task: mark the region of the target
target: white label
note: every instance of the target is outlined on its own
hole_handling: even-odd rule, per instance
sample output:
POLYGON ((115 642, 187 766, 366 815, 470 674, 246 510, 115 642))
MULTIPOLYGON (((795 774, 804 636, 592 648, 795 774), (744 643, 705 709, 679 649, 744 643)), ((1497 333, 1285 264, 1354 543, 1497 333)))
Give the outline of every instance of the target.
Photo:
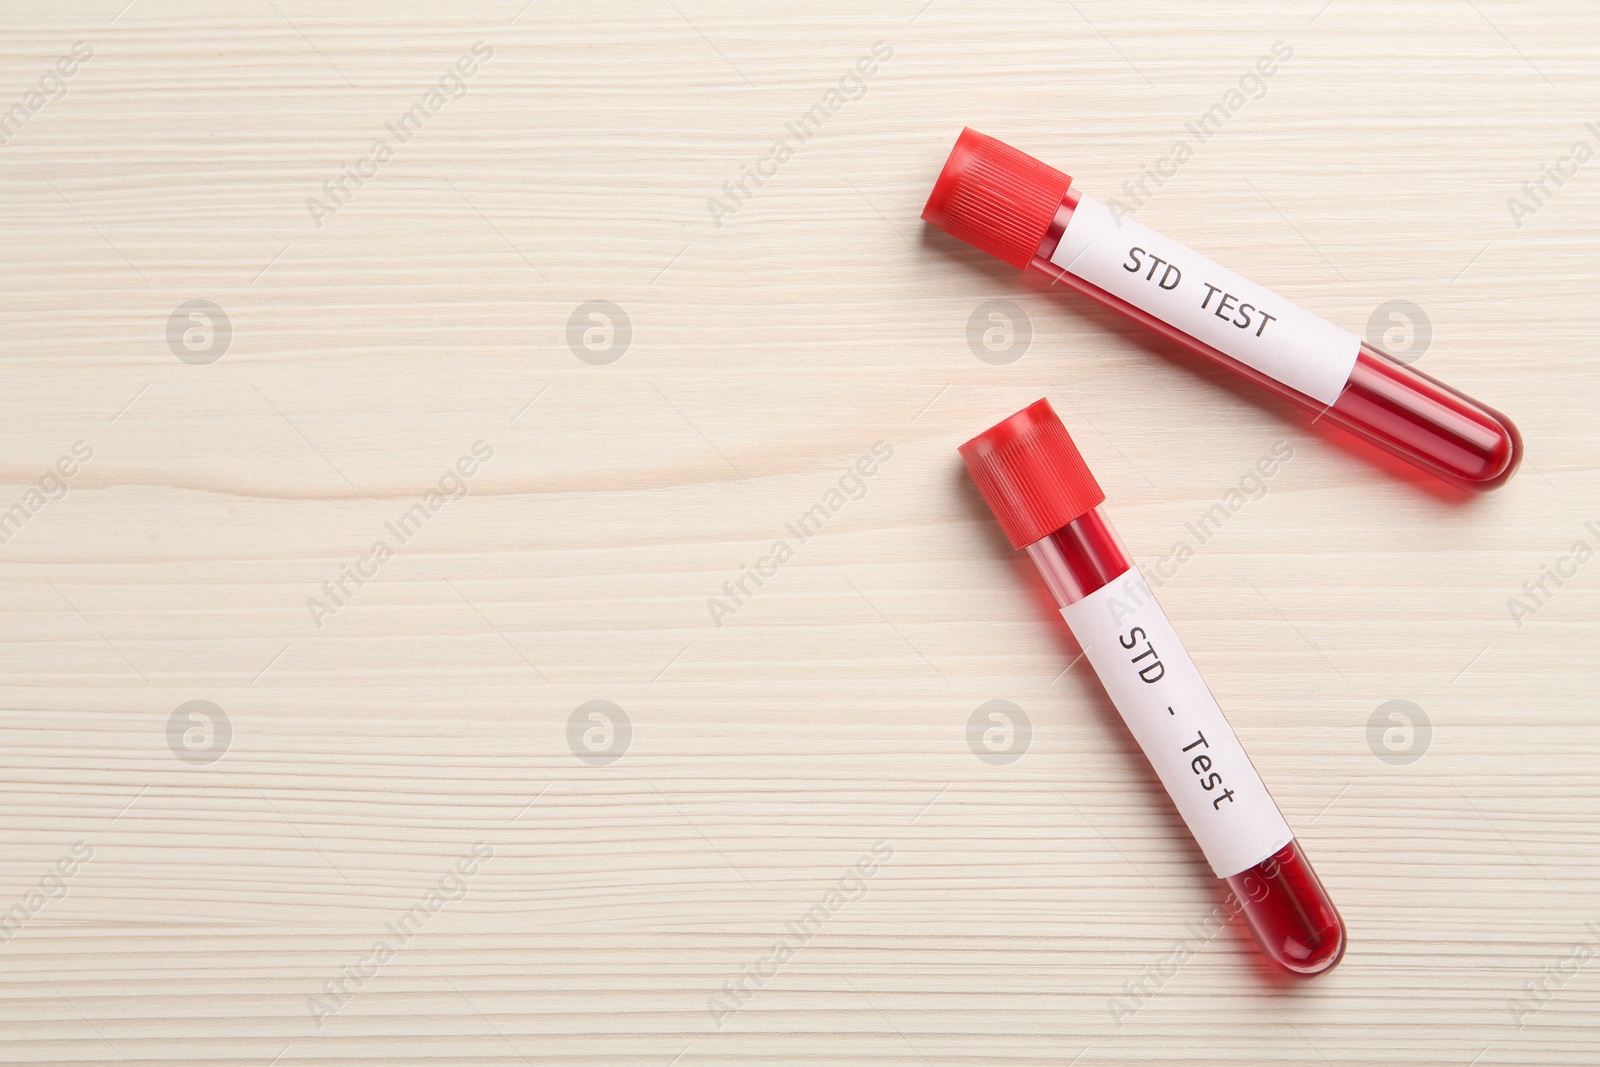
POLYGON ((1085 195, 1073 212, 1051 261, 1057 266, 1105 290, 1212 347, 1326 405, 1332 405, 1347 384, 1360 347, 1359 338, 1246 279, 1085 195))
POLYGON ((1292 833, 1142 575, 1135 569, 1061 611, 1127 726, 1146 755, 1217 876, 1222 879, 1256 866, 1292 840, 1292 833))

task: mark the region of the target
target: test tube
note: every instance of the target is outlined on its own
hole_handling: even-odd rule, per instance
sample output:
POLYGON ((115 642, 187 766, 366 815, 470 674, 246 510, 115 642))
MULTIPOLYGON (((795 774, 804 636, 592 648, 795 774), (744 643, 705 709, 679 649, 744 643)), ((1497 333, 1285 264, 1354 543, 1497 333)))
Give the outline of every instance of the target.
POLYGON ((1048 401, 1041 399, 959 447, 966 466, 1014 548, 1025 549, 1043 578, 1075 638, 1217 876, 1228 885, 1228 907, 1239 912, 1267 959, 1286 972, 1309 976, 1329 970, 1341 959, 1345 945, 1344 923, 1143 576, 1101 512, 1104 495, 1048 401))
POLYGON ((1007 145, 969 128, 962 132, 926 203, 922 219, 1018 268, 1030 269, 1080 292, 1301 407, 1448 482, 1471 490, 1502 485, 1517 468, 1523 447, 1519 433, 1505 416, 1390 356, 1349 333, 1072 188, 1070 177, 1007 145))

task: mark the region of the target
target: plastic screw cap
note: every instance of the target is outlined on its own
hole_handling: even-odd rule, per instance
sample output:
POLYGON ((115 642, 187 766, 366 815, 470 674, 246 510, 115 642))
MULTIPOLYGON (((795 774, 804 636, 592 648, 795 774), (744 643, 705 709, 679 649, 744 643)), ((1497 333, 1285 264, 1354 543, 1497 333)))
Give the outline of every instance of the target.
POLYGON ((1022 549, 1082 516, 1105 500, 1105 496, 1049 402, 1042 398, 959 447, 959 451, 972 477, 1015 549, 1022 549))
POLYGON ((1027 268, 1049 229, 1056 213, 1072 182, 1069 176, 1000 141, 966 127, 960 135, 926 203, 921 217, 948 233, 1020 269, 1027 268))

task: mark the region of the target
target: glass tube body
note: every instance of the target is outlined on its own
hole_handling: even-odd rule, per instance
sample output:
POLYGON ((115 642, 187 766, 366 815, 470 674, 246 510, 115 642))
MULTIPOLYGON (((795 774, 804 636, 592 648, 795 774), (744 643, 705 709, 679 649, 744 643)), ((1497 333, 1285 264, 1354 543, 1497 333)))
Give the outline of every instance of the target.
POLYGON ((1519 432, 1507 417, 1363 342, 1348 383, 1334 404, 1328 407, 1050 262, 1080 196, 1070 188, 1029 267, 1053 281, 1074 289, 1161 334, 1211 362, 1218 364, 1365 440, 1459 487, 1482 490, 1503 484, 1516 470, 1523 449, 1519 432))
MULTIPOLYGON (((1238 910, 1265 956, 1280 969, 1297 975, 1314 975, 1332 968, 1343 956, 1346 935, 1342 920, 1297 842, 1293 840, 1249 869, 1225 879, 1230 893, 1229 907, 1238 910)), ((1059 606, 1066 607, 1122 576, 1134 565, 1099 507, 1025 548, 1059 606)))

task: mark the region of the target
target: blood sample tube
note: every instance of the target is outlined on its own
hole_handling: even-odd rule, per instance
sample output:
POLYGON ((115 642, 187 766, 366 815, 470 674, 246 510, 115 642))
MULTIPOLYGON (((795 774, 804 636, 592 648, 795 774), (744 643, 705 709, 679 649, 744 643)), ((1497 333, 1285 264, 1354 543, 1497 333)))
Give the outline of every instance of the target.
POLYGON ((1332 968, 1342 957, 1346 940, 1342 920, 1140 571, 1135 567, 1099 508, 1105 497, 1048 401, 1042 399, 962 445, 958 451, 1014 548, 1025 549, 1047 584, 1068 625, 1125 722, 1152 765, 1217 877, 1228 884, 1228 906, 1240 913, 1266 957, 1292 974, 1314 975, 1332 968))
POLYGON ((1072 188, 1070 177, 995 139, 966 128, 958 139, 923 211, 923 219, 1014 266, 1037 271, 1112 308, 1186 348, 1447 481, 1469 489, 1490 489, 1507 481, 1519 463, 1523 443, 1514 425, 1504 416, 1365 343, 1358 338, 1072 188))

